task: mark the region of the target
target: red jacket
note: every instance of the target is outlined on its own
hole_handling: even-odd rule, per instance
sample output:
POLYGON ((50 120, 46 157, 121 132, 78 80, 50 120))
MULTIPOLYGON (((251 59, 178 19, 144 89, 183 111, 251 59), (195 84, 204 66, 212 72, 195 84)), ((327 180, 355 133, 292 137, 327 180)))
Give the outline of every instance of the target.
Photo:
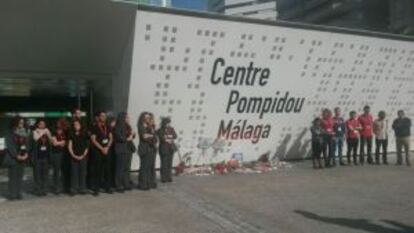
POLYGON ((348 139, 358 139, 360 134, 359 129, 360 127, 361 129, 361 123, 360 125, 359 119, 350 119, 346 121, 347 134, 346 134, 348 139))
POLYGON ((322 128, 327 134, 332 135, 334 134, 334 121, 332 117, 329 117, 321 119, 321 126, 322 128))
POLYGON ((360 115, 359 117, 359 121, 361 125, 362 129, 361 132, 361 136, 364 137, 372 137, 373 135, 373 118, 371 114, 367 114, 369 115, 360 115))

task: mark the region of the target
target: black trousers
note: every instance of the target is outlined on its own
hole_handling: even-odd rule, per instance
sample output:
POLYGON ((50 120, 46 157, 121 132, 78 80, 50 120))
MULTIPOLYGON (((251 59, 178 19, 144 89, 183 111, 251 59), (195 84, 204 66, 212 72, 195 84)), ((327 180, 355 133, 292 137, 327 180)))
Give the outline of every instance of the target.
POLYGON ((99 191, 100 188, 104 188, 105 190, 109 190, 111 187, 111 166, 109 154, 108 155, 104 155, 101 153, 95 150, 92 154, 91 161, 91 189, 94 191, 99 191))
POLYGON ((318 165, 321 169, 322 165, 321 162, 322 144, 319 142, 312 142, 312 158, 313 166, 315 169, 318 165))
POLYGON ((119 189, 127 189, 131 188, 130 181, 130 171, 132 155, 131 153, 119 153, 121 154, 116 154, 116 163, 115 176, 115 180, 116 188, 119 189))
POLYGON ((357 159, 357 155, 359 140, 356 138, 348 138, 347 141, 347 161, 349 165, 351 162, 351 153, 353 158, 353 162, 356 166, 358 163, 357 159))
POLYGON ((361 136, 360 143, 360 160, 361 164, 364 164, 365 158, 365 156, 366 154, 367 156, 367 161, 370 165, 373 161, 372 154, 372 137, 367 137, 361 136), (367 151, 367 152, 365 155, 365 147, 366 147, 367 151))
POLYGON ((19 162, 16 162, 16 164, 8 168, 8 172, 9 182, 8 181, 9 196, 12 200, 16 198, 21 197, 22 193, 22 187, 24 171, 24 164, 19 162))
POLYGON ((151 149, 151 150, 145 153, 140 154, 140 170, 138 178, 139 188, 143 189, 156 188, 156 177, 155 166, 156 156, 155 149, 151 149))
POLYGON ((50 160, 52 169, 53 169, 53 185, 54 191, 59 192, 61 192, 62 188, 62 179, 63 181, 62 172, 62 165, 64 153, 63 152, 61 153, 52 153, 51 156, 50 160))
POLYGON ((334 155, 333 146, 333 136, 329 135, 325 135, 323 138, 322 150, 324 161, 325 159, 325 166, 331 166, 331 160, 334 165, 335 163, 335 161, 333 155, 334 155))
POLYGON ((174 151, 169 145, 161 145, 160 148, 159 152, 160 156, 160 171, 161 181, 164 182, 171 182, 172 180, 172 165, 173 161, 174 151))
POLYGON ((49 171, 49 160, 47 157, 44 157, 40 158, 36 158, 34 162, 34 169, 36 176, 36 181, 35 179, 36 187, 36 191, 41 194, 43 194, 47 192, 47 186, 49 171))
POLYGON ((382 147, 382 161, 384 164, 388 163, 387 160, 387 153, 388 143, 388 139, 376 139, 376 143, 375 158, 376 163, 379 164, 380 162, 380 151, 382 147))
POLYGON ((70 157, 69 153, 64 153, 62 159, 62 174, 63 188, 64 192, 69 192, 71 187, 71 155, 70 157))
POLYGON ((71 159, 71 192, 74 193, 81 192, 85 192, 86 190, 86 184, 87 164, 87 160, 86 158, 82 160, 81 161, 73 159, 71 159))

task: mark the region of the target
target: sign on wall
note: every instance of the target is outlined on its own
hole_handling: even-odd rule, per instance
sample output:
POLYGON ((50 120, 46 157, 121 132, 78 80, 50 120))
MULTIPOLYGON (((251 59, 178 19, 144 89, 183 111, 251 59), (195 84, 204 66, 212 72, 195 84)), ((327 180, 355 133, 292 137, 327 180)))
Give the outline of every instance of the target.
MULTIPOLYGON (((161 116, 170 116, 179 136, 178 141, 181 154, 190 153, 193 163, 206 163, 227 160, 234 154, 243 154, 244 160, 254 160, 265 153, 282 158, 302 158, 308 155, 310 147, 309 141, 310 137, 309 128, 314 117, 319 116, 323 108, 341 106, 345 119, 351 110, 362 112, 363 105, 370 105, 375 116, 381 109, 387 111, 390 121, 395 117, 397 110, 403 109, 413 118, 414 94, 414 43, 410 42, 322 31, 309 30, 256 23, 225 20, 185 15, 138 10, 136 24, 128 110, 135 122, 142 111, 154 112, 158 123, 161 116)), ((390 148, 394 148, 394 139, 392 135, 390 148)))

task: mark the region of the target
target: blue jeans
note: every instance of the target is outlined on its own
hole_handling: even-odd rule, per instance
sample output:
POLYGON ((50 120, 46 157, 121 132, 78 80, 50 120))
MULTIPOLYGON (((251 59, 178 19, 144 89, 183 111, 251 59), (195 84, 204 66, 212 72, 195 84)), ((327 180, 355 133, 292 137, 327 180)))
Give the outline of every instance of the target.
POLYGON ((342 137, 335 137, 334 140, 334 148, 333 159, 335 164, 335 158, 336 154, 338 154, 339 160, 340 162, 344 161, 342 160, 343 150, 344 138, 342 137))

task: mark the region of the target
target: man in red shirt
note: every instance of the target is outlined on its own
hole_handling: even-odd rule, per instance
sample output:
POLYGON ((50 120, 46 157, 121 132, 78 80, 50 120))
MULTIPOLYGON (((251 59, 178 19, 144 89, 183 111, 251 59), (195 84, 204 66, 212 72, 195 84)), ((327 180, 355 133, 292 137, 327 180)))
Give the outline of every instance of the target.
POLYGON ((357 149, 358 147, 360 134, 361 126, 358 119, 355 111, 351 111, 350 113, 350 117, 346 122, 346 128, 347 148, 347 160, 348 164, 351 164, 351 153, 352 153, 354 165, 358 165, 357 156, 357 149))
POLYGON ((371 154, 372 149, 373 129, 373 118, 371 114, 370 113, 370 107, 365 105, 364 109, 364 113, 358 118, 362 128, 361 133, 360 143, 361 141, 360 150, 360 161, 362 165, 364 164, 365 148, 366 146, 367 148, 367 161, 370 165, 371 164, 373 163, 372 152, 371 154))
POLYGON ((324 109, 322 113, 321 126, 323 133, 323 138, 322 149, 323 155, 325 162, 325 166, 330 168, 331 164, 331 160, 333 160, 333 165, 335 165, 335 162, 333 156, 334 155, 333 148, 333 138, 335 133, 334 130, 334 121, 332 116, 332 112, 328 109, 324 109))

